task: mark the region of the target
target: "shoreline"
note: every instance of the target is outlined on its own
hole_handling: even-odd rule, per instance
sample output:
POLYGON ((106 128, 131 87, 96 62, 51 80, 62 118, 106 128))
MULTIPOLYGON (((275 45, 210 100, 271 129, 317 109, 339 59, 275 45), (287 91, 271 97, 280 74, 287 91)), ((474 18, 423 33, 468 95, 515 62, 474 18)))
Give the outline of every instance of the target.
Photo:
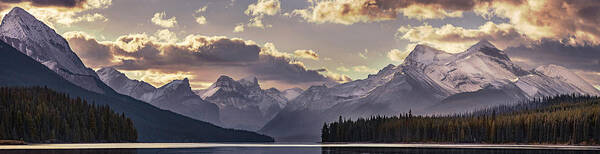
POLYGON ((0 150, 62 150, 109 149, 167 149, 190 148, 217 148, 221 147, 225 148, 229 148, 233 147, 238 148, 405 148, 428 149, 473 149, 496 150, 567 150, 600 151, 600 146, 587 146, 565 145, 543 145, 493 144, 390 144, 368 143, 363 144, 351 143, 338 143, 334 144, 328 143, 323 144, 317 143, 296 144, 274 143, 271 144, 267 143, 263 144, 253 143, 81 143, 79 144, 39 144, 17 145, 0 145, 0 150))
POLYGON ((0 146, 5 145, 27 145, 27 142, 20 140, 0 140, 0 146))

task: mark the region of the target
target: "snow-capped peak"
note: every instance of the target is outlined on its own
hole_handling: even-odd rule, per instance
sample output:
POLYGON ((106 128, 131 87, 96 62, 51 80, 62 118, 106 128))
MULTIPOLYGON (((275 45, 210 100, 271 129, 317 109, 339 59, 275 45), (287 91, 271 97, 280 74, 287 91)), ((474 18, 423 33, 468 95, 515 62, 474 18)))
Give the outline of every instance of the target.
POLYGON ((443 60, 453 55, 445 52, 426 45, 418 44, 414 49, 406 58, 404 63, 405 65, 416 64, 420 64, 427 65, 433 63, 437 61, 443 60))
POLYGON ((86 67, 76 54, 72 51, 68 43, 63 37, 56 33, 53 29, 37 19, 22 8, 14 7, 9 13, 5 15, 0 26, 0 39, 35 60, 39 62, 71 82, 81 87, 95 92, 102 93, 106 92, 104 86, 97 83, 99 78, 95 71, 86 67))
POLYGON ((487 40, 483 39, 485 40, 482 40, 472 46, 468 49, 467 48, 467 52, 472 50, 475 51, 480 50, 482 48, 486 48, 484 47, 491 48, 496 48, 492 43, 487 40))
POLYGON ((570 83, 577 87, 581 90, 581 93, 593 94, 600 95, 600 91, 598 91, 595 87, 588 83, 583 79, 571 71, 570 72, 567 68, 560 66, 551 64, 549 65, 545 65, 535 68, 535 71, 541 73, 545 75, 565 82, 570 83))
MULTIPOLYGON (((7 14, 5 16, 2 21, 2 25, 0 28, 1 36, 17 39, 22 41, 28 39, 37 43, 41 43, 45 42, 52 43, 64 52, 70 49, 66 40, 56 33, 53 29, 37 19, 26 11, 19 7, 15 7, 7 14)), ((39 44, 43 47, 44 44, 39 44)))
POLYGON ((97 72, 97 73, 100 77, 104 76, 106 77, 111 76, 115 77, 113 76, 123 76, 125 75, 114 68, 112 67, 104 67, 100 69, 97 72))
POLYGON ((184 80, 174 80, 171 82, 167 84, 160 88, 176 89, 181 87, 185 88, 189 88, 191 92, 191 86, 190 88, 189 79, 187 78, 182 79, 184 80))
POLYGON ((243 79, 238 80, 239 83, 246 87, 259 87, 258 80, 257 78, 253 76, 248 76, 250 77, 241 78, 243 79))
POLYGON ((479 55, 484 55, 489 57, 494 58, 505 61, 510 61, 509 57, 507 55, 504 51, 500 50, 493 45, 493 44, 486 40, 482 40, 469 48, 465 52, 459 53, 457 57, 458 59, 469 58, 475 54, 480 53, 482 53, 479 55))
POLYGON ((303 90, 299 88, 290 88, 292 89, 287 89, 282 92, 283 97, 284 97, 288 100, 292 100, 298 96, 303 92, 303 90))

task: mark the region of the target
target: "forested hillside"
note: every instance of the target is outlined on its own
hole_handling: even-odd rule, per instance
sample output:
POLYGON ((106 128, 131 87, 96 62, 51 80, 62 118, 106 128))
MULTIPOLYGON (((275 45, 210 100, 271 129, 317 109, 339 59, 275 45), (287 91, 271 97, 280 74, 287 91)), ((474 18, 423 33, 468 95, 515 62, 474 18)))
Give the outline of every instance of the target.
POLYGON ((520 143, 543 144, 578 144, 597 145, 600 140, 600 97, 569 95, 560 96, 541 98, 511 106, 502 106, 483 110, 467 114, 446 116, 416 116, 409 113, 391 117, 384 117, 378 116, 365 119, 347 120, 340 117, 339 121, 324 125, 322 131, 322 142, 416 142, 439 143, 520 143))
POLYGON ((106 105, 100 106, 88 103, 80 98, 73 99, 68 95, 63 93, 59 93, 44 87, 21 88, 17 87, 0 87, 0 140, 23 140, 27 142, 135 142, 137 139, 137 132, 132 121, 123 114, 120 114, 113 111, 106 105))

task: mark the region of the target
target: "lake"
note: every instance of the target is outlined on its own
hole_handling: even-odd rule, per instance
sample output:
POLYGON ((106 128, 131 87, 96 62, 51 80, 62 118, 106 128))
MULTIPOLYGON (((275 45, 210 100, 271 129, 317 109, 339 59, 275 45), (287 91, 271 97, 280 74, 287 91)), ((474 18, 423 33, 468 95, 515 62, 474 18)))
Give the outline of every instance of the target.
POLYGON ((5 154, 170 154, 181 153, 192 154, 196 153, 235 154, 241 153, 248 154, 278 154, 282 153, 301 154, 342 154, 395 153, 418 154, 596 154, 600 152, 600 146, 574 146, 552 145, 496 145, 474 144, 323 144, 307 143, 297 144, 275 143, 264 144, 242 143, 237 144, 229 143, 113 143, 109 144, 40 144, 28 145, 0 146, 0 153, 5 154))

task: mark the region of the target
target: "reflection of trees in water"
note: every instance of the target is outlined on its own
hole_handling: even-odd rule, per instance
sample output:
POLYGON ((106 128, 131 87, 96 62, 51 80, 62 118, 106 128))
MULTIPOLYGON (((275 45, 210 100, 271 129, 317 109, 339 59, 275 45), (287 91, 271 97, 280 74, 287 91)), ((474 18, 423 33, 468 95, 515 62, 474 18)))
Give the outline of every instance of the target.
POLYGON ((467 149, 421 149, 399 148, 341 148, 324 147, 322 150, 322 154, 353 154, 376 153, 390 153, 413 154, 595 154, 600 153, 597 151, 578 151, 556 150, 489 150, 467 149))
POLYGON ((133 149, 101 149, 99 150, 96 149, 92 150, 0 150, 0 154, 138 154, 137 150, 133 149))

